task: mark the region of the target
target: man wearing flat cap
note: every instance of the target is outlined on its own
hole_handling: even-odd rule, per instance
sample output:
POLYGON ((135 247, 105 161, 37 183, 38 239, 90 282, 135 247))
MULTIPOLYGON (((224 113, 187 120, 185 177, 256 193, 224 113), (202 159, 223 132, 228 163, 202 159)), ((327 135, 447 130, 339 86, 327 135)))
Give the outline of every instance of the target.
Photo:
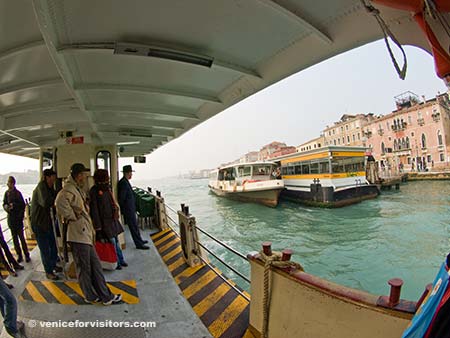
POLYGON ((86 183, 87 173, 91 171, 80 163, 74 163, 71 168, 71 173, 65 182, 64 186, 57 196, 55 202, 58 215, 62 222, 67 224, 67 241, 70 245, 77 270, 77 278, 84 295, 86 303, 94 303, 101 302, 105 305, 109 305, 119 303, 123 297, 120 294, 114 295, 107 286, 102 270, 100 261, 95 250, 95 230, 91 219, 86 195, 83 189, 86 183))
POLYGON ((135 198, 133 190, 131 185, 129 181, 132 177, 133 170, 131 165, 124 165, 123 168, 123 176, 120 180, 118 184, 118 195, 121 212, 124 217, 125 224, 129 225, 130 232, 137 249, 146 250, 150 248, 145 244, 149 242, 142 239, 138 226, 137 221, 135 198))

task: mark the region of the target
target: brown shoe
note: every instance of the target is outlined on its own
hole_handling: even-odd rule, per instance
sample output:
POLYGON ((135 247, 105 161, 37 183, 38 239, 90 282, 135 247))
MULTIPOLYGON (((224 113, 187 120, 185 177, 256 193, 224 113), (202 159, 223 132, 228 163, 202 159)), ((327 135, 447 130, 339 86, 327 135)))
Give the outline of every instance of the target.
POLYGON ((46 277, 51 280, 58 280, 59 278, 56 274, 52 273, 46 273, 46 277))

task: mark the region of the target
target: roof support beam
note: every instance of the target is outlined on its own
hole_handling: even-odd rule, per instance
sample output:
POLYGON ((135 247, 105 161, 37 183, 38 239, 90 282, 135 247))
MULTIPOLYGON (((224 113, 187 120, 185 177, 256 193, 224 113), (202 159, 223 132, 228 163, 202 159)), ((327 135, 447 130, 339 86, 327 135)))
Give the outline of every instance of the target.
MULTIPOLYGON (((59 44, 54 9, 50 7, 51 5, 45 0, 32 0, 33 8, 38 26, 51 57, 58 71, 58 72, 65 84, 67 89, 77 104, 78 108, 82 111, 87 118, 93 131, 96 131, 97 126, 94 122, 94 118, 91 112, 86 111, 84 102, 82 96, 73 89, 74 82, 74 77, 69 66, 69 61, 62 55, 58 53, 55 47, 59 44)), ((51 6, 62 6, 59 1, 51 6)))
POLYGON ((45 44, 44 40, 36 40, 38 41, 34 41, 26 43, 20 46, 18 46, 2 52, 0 52, 0 61, 5 59, 11 57, 15 56, 23 52, 34 49, 40 47, 45 46, 45 44))
POLYGON ((86 109, 93 112, 106 112, 129 113, 138 114, 147 115, 145 114, 152 115, 164 115, 177 117, 181 117, 190 119, 199 120, 199 118, 193 113, 163 109, 155 108, 141 108, 137 107, 115 106, 87 106, 86 109))
POLYGON ((37 114, 33 112, 26 113, 21 115, 17 115, 5 118, 4 125, 4 130, 9 132, 16 129, 25 129, 31 127, 42 125, 51 124, 72 124, 76 123, 89 122, 84 114, 80 114, 78 110, 78 114, 63 114, 59 111, 41 112, 43 113, 37 114))
POLYGON ((165 128, 170 129, 183 129, 183 124, 176 122, 171 122, 163 120, 151 119, 144 118, 138 117, 131 119, 125 119, 119 116, 111 116, 111 114, 103 114, 101 115, 97 114, 97 123, 100 125, 106 125, 110 124, 126 128, 143 129, 147 129, 155 127, 165 128))
MULTIPOLYGON (((0 130, 0 133, 7 135, 14 138, 14 139, 30 144, 34 146, 39 146, 38 144, 26 139, 20 137, 16 135, 11 133, 4 130, 0 130)), ((7 148, 10 149, 10 147, 7 148)))
POLYGON ((206 94, 192 93, 184 91, 172 90, 162 88, 139 86, 131 85, 109 84, 74 84, 74 89, 78 91, 121 91, 138 92, 152 94, 161 94, 186 98, 195 99, 207 102, 214 103, 222 103, 220 99, 206 94))
MULTIPOLYGON (((70 54, 88 52, 98 51, 102 51, 107 52, 113 54, 115 47, 116 43, 114 42, 96 43, 86 42, 84 43, 70 44, 66 44, 58 46, 57 49, 58 53, 65 54, 70 54)), ((214 58, 213 63, 211 68, 220 68, 256 78, 261 79, 262 77, 254 70, 238 65, 231 61, 214 58)), ((171 47, 172 49, 187 52, 194 54, 201 54, 194 50, 190 49, 191 50, 182 49, 174 47, 171 47)), ((147 46, 146 44, 141 46, 147 46)), ((148 47, 152 47, 149 44, 148 47)))
POLYGON ((278 0, 256 0, 261 3, 270 7, 289 18, 297 22, 306 28, 311 32, 317 36, 323 41, 328 44, 332 44, 333 40, 324 32, 317 27, 301 16, 301 13, 296 12, 292 11, 278 3, 278 0))
MULTIPOLYGON (((174 138, 175 136, 174 132, 171 130, 169 130, 161 128, 155 128, 153 127, 149 129, 149 132, 154 136, 159 136, 167 138, 174 138)), ((117 130, 117 126, 115 125, 110 129, 104 128, 100 128, 99 133, 108 132, 118 132, 117 130)))
POLYGON ((40 81, 29 83, 22 84, 5 88, 0 90, 0 96, 3 95, 21 91, 52 86, 64 85, 64 82, 59 78, 53 78, 55 79, 51 79, 40 81))
POLYGON ((0 110, 0 116, 5 117, 10 117, 18 115, 22 115, 28 113, 37 113, 53 111, 58 110, 58 111, 65 110, 71 110, 77 107, 75 101, 71 100, 67 100, 52 102, 47 102, 39 104, 32 104, 16 105, 12 108, 0 110))

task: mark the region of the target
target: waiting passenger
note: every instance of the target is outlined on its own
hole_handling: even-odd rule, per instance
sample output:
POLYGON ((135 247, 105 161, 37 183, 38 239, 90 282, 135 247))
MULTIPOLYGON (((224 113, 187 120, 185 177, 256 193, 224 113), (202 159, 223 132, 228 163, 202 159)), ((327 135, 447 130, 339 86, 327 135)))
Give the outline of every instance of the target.
POLYGON ((121 212, 124 217, 124 221, 128 226, 134 242, 137 249, 144 250, 148 250, 150 246, 144 245, 149 242, 142 238, 137 224, 136 205, 134 193, 131 185, 129 181, 132 177, 133 170, 131 165, 124 165, 123 168, 123 176, 120 180, 118 184, 118 196, 121 212))
POLYGON ((106 283, 102 270, 101 264, 95 250, 95 231, 89 213, 89 208, 83 188, 86 183, 88 169, 82 163, 74 163, 71 168, 71 173, 67 179, 63 188, 58 194, 56 198, 56 207, 58 216, 67 226, 67 241, 71 248, 77 271, 77 278, 84 295, 87 303, 96 303, 101 301, 105 305, 109 305, 119 303, 122 298, 121 294, 113 295, 106 283))
POLYGON ((10 274, 15 277, 17 276, 16 270, 23 270, 24 268, 23 266, 18 263, 10 251, 7 243, 4 238, 3 233, 3 231, 0 224, 0 263, 2 263, 10 274), (5 260, 5 256, 6 254, 6 258, 5 260))
POLYGON ((111 191, 109 175, 107 170, 99 169, 94 174, 95 185, 90 190, 90 213, 96 233, 96 240, 105 239, 113 243, 115 247, 118 260, 116 269, 121 270, 123 265, 125 267, 129 265, 125 262, 118 238, 119 234, 124 232, 123 228, 119 220, 119 207, 117 204, 111 191))
POLYGON ((277 168, 276 171, 275 176, 277 180, 281 180, 282 178, 281 172, 280 168, 277 168))
POLYGON ((9 176, 7 183, 8 189, 4 194, 3 205, 4 210, 8 213, 8 225, 10 229, 14 245, 14 248, 18 257, 17 262, 19 263, 23 262, 23 256, 24 254, 26 262, 30 262, 30 257, 26 241, 24 235, 24 226, 23 219, 24 221, 25 202, 21 193, 21 192, 15 188, 16 181, 13 176, 9 176))
POLYGON ((41 259, 47 278, 53 280, 59 279, 55 272, 62 272, 63 268, 56 266, 58 256, 56 243, 51 215, 53 211, 56 196, 56 192, 54 186, 56 179, 56 172, 50 169, 45 169, 43 172, 43 178, 33 191, 31 205, 31 226, 36 238, 40 253, 41 259))
POLYGON ((25 332, 25 324, 21 321, 17 321, 17 302, 14 296, 10 290, 10 286, 6 283, 0 278, 0 305, 1 313, 4 319, 4 327, 7 333, 11 336, 17 338, 21 338, 26 337, 25 332))

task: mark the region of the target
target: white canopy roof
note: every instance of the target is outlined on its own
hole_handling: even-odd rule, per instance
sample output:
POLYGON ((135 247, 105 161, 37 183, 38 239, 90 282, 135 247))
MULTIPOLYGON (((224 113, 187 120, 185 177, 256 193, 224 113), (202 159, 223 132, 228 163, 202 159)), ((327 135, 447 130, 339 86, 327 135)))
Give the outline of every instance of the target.
MULTIPOLYGON (((63 131, 73 131, 74 135, 83 135, 100 144, 129 143, 123 146, 122 156, 146 154, 248 96, 290 75, 335 55, 380 38, 382 33, 375 20, 362 6, 359 0, 316 1, 312 0, 76 0, 0 0, 0 152, 37 158, 39 147, 54 146, 63 131)), ((382 14, 402 43, 426 46, 426 42, 408 13, 383 9, 382 14)), ((360 69, 354 71, 364 72, 365 65, 360 69)))

